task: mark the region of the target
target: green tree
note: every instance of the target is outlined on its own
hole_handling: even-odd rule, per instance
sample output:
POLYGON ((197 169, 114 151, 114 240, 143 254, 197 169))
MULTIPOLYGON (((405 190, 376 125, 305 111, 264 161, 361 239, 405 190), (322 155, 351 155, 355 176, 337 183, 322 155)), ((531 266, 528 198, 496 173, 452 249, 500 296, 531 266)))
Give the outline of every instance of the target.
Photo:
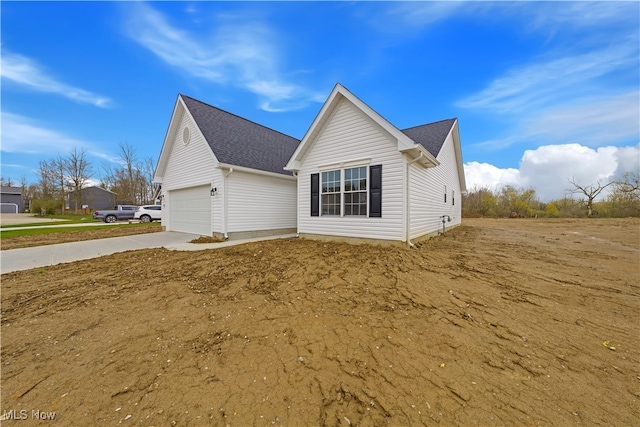
POLYGON ((545 216, 549 218, 558 218, 560 215, 560 211, 557 206, 553 203, 547 203, 545 207, 544 212, 545 216))

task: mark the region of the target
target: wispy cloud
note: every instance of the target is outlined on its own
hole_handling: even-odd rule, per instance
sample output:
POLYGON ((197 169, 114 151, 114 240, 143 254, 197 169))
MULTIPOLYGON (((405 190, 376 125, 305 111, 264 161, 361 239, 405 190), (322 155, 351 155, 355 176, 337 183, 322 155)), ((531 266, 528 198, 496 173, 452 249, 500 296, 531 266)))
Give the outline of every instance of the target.
POLYGON ((638 18, 631 13, 638 10, 638 5, 630 3, 602 3, 546 2, 539 4, 512 6, 510 13, 530 31, 540 31, 553 38, 554 33, 565 32, 561 42, 548 41, 546 52, 509 68, 477 92, 459 100, 455 105, 479 115, 509 123, 496 138, 478 143, 479 148, 500 149, 519 143, 538 145, 576 142, 590 147, 636 143, 640 137, 640 96, 637 86, 639 54, 638 18), (526 21, 524 11, 531 12, 526 21))
POLYGON ((515 4, 510 11, 524 20, 526 28, 535 31, 546 31, 551 34, 567 31, 573 31, 583 29, 591 29, 606 28, 611 31, 613 25, 613 31, 624 30, 637 25, 637 16, 640 11, 640 7, 636 1, 574 1, 546 2, 532 1, 515 4))
POLYGON ((316 93, 298 84, 288 82, 285 74, 280 70, 281 54, 274 40, 275 36, 270 28, 262 22, 240 22, 228 16, 218 18, 218 25, 212 34, 205 36, 193 34, 170 24, 164 15, 145 4, 137 3, 129 17, 127 32, 131 38, 170 65, 189 75, 211 81, 218 84, 232 84, 258 96, 261 101, 259 106, 266 111, 288 111, 302 108, 318 98, 316 93))
POLYGON ((637 62, 637 48, 633 43, 627 42, 605 47, 582 54, 577 54, 555 58, 542 58, 535 62, 511 69, 490 83, 488 87, 458 102, 458 106, 471 109, 482 109, 499 113, 519 113, 525 110, 554 103, 559 100, 566 100, 569 91, 572 98, 583 94, 589 83, 619 69, 633 67, 637 62))
POLYGON ((85 149, 90 155, 113 162, 115 157, 105 153, 95 148, 98 144, 72 136, 45 126, 25 116, 3 111, 1 115, 2 129, 2 140, 1 151, 7 153, 17 153, 44 156, 54 156, 58 154, 63 154, 76 147, 85 149))
POLYGON ((108 97, 102 96, 80 88, 61 82, 51 75, 39 64, 35 61, 25 56, 19 54, 8 52, 3 48, 2 57, 2 66, 0 69, 0 74, 2 78, 37 91, 60 95, 77 102, 89 104, 99 107, 109 107, 112 102, 108 97))

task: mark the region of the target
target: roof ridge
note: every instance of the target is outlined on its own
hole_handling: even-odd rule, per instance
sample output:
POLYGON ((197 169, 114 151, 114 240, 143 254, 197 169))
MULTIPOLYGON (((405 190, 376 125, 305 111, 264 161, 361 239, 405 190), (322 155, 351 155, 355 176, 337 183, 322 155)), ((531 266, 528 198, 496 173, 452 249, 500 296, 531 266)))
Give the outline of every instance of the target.
POLYGON ((268 130, 278 133, 282 135, 293 139, 299 142, 301 140, 285 133, 259 123, 223 109, 212 105, 187 95, 180 93, 179 92, 179 96, 185 97, 197 102, 206 106, 220 111, 243 120, 247 122, 261 127, 268 130))
POLYGON ((457 120, 457 117, 451 117, 453 118, 444 119, 433 122, 426 123, 419 125, 414 126, 403 129, 400 130, 402 131, 408 130, 424 126, 431 125, 435 124, 452 120, 457 120))

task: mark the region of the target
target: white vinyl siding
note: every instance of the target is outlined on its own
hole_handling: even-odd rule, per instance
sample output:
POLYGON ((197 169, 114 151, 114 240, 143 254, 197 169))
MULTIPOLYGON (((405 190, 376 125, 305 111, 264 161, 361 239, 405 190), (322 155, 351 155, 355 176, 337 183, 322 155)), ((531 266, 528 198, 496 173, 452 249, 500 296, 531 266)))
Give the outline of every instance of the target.
POLYGON ((168 196, 171 202, 169 208, 169 214, 171 218, 171 231, 176 231, 196 234, 208 236, 211 235, 211 220, 210 185, 201 186, 169 191, 168 196))
POLYGON ((172 192, 187 188, 208 186, 209 188, 202 203, 209 204, 210 222, 208 234, 214 231, 222 232, 222 203, 217 203, 214 207, 214 200, 220 201, 224 192, 221 171, 216 167, 217 161, 210 148, 204 139, 197 126, 188 113, 180 106, 177 110, 174 119, 179 122, 175 132, 171 135, 172 139, 169 144, 170 150, 162 182, 164 198, 162 202, 165 214, 163 215, 162 224, 169 231, 181 231, 179 223, 173 223, 172 212, 173 201, 171 200, 172 192), (190 139, 186 146, 183 142, 183 131, 185 127, 189 127, 190 139), (209 193, 212 184, 218 188, 218 193, 217 197, 211 197, 209 193), (215 224, 211 224, 215 218, 217 220, 215 224))
POLYGON ((296 181, 290 178, 281 178, 243 172, 234 171, 227 177, 228 199, 228 232, 236 232, 270 230, 296 228, 296 181))
MULTIPOLYGON (((298 174, 298 233, 392 240, 404 240, 404 194, 405 162, 402 155, 397 151, 397 141, 377 124, 347 100, 343 98, 335 107, 325 125, 311 141, 298 174), (363 166, 382 164, 382 218, 371 218, 367 216, 311 216, 311 201, 310 174, 321 172, 320 166, 336 163, 334 170, 363 166), (360 164, 339 165, 342 162, 358 161, 361 159, 368 159, 360 164)), ((333 170, 329 165, 321 170, 333 170)))
POLYGON ((461 222, 460 200, 455 200, 455 204, 451 204, 454 198, 459 199, 460 187, 453 140, 449 134, 437 158, 441 165, 426 169, 415 164, 410 165, 410 181, 411 185, 410 194, 411 201, 409 211, 410 217, 410 238, 416 238, 423 235, 436 232, 442 229, 442 216, 447 215, 451 217, 451 222, 446 222, 446 227, 457 225, 461 222), (446 202, 444 202, 443 188, 446 195, 446 202))

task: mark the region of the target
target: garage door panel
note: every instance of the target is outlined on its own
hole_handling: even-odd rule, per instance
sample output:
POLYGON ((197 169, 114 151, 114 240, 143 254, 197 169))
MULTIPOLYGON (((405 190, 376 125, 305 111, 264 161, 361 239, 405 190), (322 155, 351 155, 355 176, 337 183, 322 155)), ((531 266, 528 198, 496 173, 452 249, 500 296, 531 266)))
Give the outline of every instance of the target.
POLYGON ((177 190, 170 191, 169 205, 169 218, 170 224, 169 228, 173 231, 177 231, 202 235, 211 235, 211 208, 210 185, 203 186, 193 187, 177 190))

